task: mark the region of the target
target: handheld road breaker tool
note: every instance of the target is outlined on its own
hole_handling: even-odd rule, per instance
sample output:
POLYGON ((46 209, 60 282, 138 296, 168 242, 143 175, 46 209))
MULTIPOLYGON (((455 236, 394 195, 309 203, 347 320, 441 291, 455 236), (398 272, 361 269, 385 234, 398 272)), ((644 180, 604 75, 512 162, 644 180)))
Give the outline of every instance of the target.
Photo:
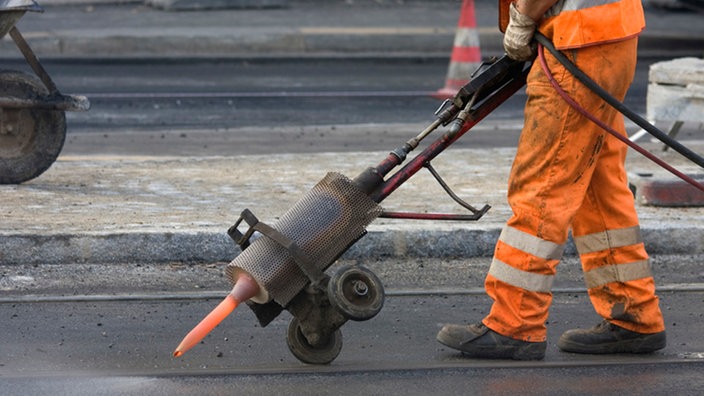
POLYGON ((246 302, 264 328, 286 308, 292 315, 287 336, 288 347, 299 361, 311 364, 329 364, 339 355, 342 345, 340 327, 349 320, 360 321, 371 319, 381 310, 384 300, 383 283, 369 270, 360 266, 344 266, 330 277, 324 271, 359 239, 366 234, 366 227, 377 217, 453 220, 478 220, 490 207, 476 209, 458 198, 449 188, 430 164, 433 159, 523 86, 530 64, 514 61, 505 56, 484 63, 452 100, 446 100, 436 113, 436 119, 421 133, 393 151, 375 167, 369 167, 352 180, 339 173, 330 172, 272 226, 264 223, 246 208, 228 233, 243 251, 226 267, 226 274, 234 285, 232 292, 199 324, 188 334, 174 352, 174 356, 179 356, 196 344, 242 302, 246 302), (461 205, 469 210, 472 214, 423 214, 384 212, 379 204, 421 168, 427 168, 450 196, 461 205), (440 126, 448 127, 447 131, 401 168, 391 174, 426 137, 440 126))

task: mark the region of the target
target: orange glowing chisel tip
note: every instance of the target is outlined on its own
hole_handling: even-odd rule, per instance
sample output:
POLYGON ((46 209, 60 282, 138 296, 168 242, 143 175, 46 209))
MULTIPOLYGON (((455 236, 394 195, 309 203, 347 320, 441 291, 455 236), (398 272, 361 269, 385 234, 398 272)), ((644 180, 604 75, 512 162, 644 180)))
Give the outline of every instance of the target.
POLYGON ((249 275, 245 273, 240 273, 232 290, 219 305, 212 310, 208 315, 185 336, 173 353, 174 358, 180 356, 197 344, 231 313, 232 313, 239 303, 247 300, 256 295, 259 291, 259 286, 255 280, 249 275))

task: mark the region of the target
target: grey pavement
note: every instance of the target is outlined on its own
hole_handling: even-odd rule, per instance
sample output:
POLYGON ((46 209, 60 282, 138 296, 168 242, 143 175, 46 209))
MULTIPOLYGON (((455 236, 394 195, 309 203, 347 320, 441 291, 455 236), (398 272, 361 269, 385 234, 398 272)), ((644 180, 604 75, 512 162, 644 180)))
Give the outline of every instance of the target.
MULTIPOLYGON (((225 232, 244 208, 250 208, 262 221, 273 222, 330 170, 352 177, 383 159, 387 152, 367 153, 218 157, 115 156, 106 151, 105 155, 81 156, 63 154, 43 176, 18 186, 1 186, 0 264, 217 262, 231 260, 238 251, 225 232)), ((291 1, 287 7, 271 9, 238 9, 179 12, 159 10, 140 3, 44 2, 46 13, 25 15, 17 25, 40 57, 251 56, 330 56, 423 54, 449 57, 460 1, 432 1, 291 1)), ((488 256, 509 209, 505 201, 506 181, 512 155, 512 149, 470 150, 449 150, 437 159, 436 167, 460 196, 478 206, 488 203, 494 207, 481 221, 469 223, 377 219, 369 228, 369 233, 346 253, 347 257, 447 257, 488 256)), ((666 208, 638 205, 647 246, 652 254, 701 254, 704 250, 704 208, 666 208)), ((642 53, 665 51, 674 56, 698 54, 703 50, 704 24, 684 25, 683 14, 649 10, 649 28, 641 39, 642 53)), ((385 209, 456 213, 459 209, 423 171, 382 203, 385 209)), ((495 24, 496 10, 493 2, 476 2, 483 54, 500 53, 500 39, 495 24)), ((347 128, 367 128, 372 134, 391 127, 407 130, 410 139, 426 125, 336 125, 339 134, 347 128)), ((634 174, 664 173, 641 156, 631 153, 628 170, 634 174)), ((670 151, 662 156, 687 173, 701 171, 670 151)), ((0 55, 11 57, 12 42, 5 38, 0 44, 0 55)), ((488 131, 514 126, 481 124, 476 128, 488 131)), ((698 153, 704 152, 701 139, 687 143, 698 153)))
MULTIPOLYGON (((283 214, 330 170, 352 178, 369 166, 374 166, 386 156, 386 152, 341 153, 258 155, 226 157, 172 157, 154 156, 62 155, 44 175, 23 184, 0 186, 3 199, 0 233, 0 260, 3 264, 209 262, 230 261, 239 251, 225 233, 247 207, 264 222, 272 223, 283 214)), ((432 162, 459 197, 478 207, 488 204, 493 208, 477 222, 437 222, 421 220, 378 219, 369 226, 369 233, 346 253, 346 258, 371 257, 436 257, 445 258, 490 255, 501 226, 511 213, 505 199, 508 172, 514 148, 454 150, 450 148, 432 162)), ((704 207, 665 208, 638 204, 646 245, 652 254, 696 254, 704 252, 704 207)), ((381 203, 385 209, 395 211, 462 213, 462 209, 447 196, 426 171, 422 170, 381 203)), ((628 170, 633 174, 653 174, 655 179, 671 177, 647 159, 633 152, 629 157, 628 170)), ((659 144, 644 142, 664 159, 685 173, 697 173, 697 168, 675 152, 658 153, 659 144)), ((335 127, 340 134, 351 128, 367 128, 372 135, 389 128, 404 128, 412 138, 422 129, 420 125, 355 125, 335 127)), ((704 141, 695 140, 686 142, 696 152, 704 152, 704 141)), ((476 133, 490 133, 502 125, 480 125, 476 133)))

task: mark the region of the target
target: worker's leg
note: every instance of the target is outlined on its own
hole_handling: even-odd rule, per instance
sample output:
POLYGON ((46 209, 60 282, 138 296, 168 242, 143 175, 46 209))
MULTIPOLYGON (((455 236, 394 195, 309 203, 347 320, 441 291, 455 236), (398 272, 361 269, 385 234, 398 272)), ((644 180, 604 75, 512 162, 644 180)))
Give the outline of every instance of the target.
MULTIPOLYGON (((646 251, 642 241, 633 196, 627 184, 627 175, 624 167, 627 146, 612 136, 607 136, 604 140, 586 196, 573 221, 573 235, 581 259, 590 298, 597 312, 607 322, 592 329, 567 332, 558 343, 562 349, 585 353, 646 352, 665 347, 664 325, 646 251)), ((635 40, 605 46, 597 56, 619 56, 630 60, 635 69, 635 40)), ((607 107, 598 117, 622 135, 626 136, 623 117, 614 110, 607 107)), ((620 101, 625 95, 625 87, 616 87, 611 90, 620 101)), ((601 79, 601 84, 608 84, 610 70, 601 79)))
MULTIPOLYGON (((568 234, 572 219, 579 208, 588 186, 606 132, 590 127, 589 122, 568 105, 556 92, 538 65, 534 64, 528 78, 525 123, 509 178, 508 200, 513 212, 500 236, 485 284, 486 292, 494 301, 490 312, 480 325, 466 326, 446 325, 437 336, 439 341, 473 356, 492 357, 488 346, 479 344, 491 344, 490 338, 497 340, 497 350, 513 344, 516 352, 540 343, 545 349, 546 328, 545 324, 552 299, 551 286, 568 234), (499 338, 506 337, 514 342, 499 338)), ((553 74, 565 90, 579 100, 585 95, 584 89, 554 58, 547 56, 553 74)))

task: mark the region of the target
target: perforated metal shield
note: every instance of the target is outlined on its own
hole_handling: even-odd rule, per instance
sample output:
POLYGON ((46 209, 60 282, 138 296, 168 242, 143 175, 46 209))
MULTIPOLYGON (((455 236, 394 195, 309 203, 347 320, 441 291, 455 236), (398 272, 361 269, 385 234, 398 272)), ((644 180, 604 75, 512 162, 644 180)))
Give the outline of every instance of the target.
MULTIPOLYGON (((343 175, 330 172, 321 181, 271 226, 296 243, 305 254, 319 269, 324 270, 355 241, 364 234, 366 226, 381 214, 381 207, 355 186, 353 182, 343 175)), ((233 283, 239 270, 245 270, 266 290, 252 300, 258 303, 264 303, 272 299, 282 306, 286 306, 295 295, 310 281, 300 269, 289 252, 270 238, 264 236, 257 239, 228 265, 226 273, 233 283)))

